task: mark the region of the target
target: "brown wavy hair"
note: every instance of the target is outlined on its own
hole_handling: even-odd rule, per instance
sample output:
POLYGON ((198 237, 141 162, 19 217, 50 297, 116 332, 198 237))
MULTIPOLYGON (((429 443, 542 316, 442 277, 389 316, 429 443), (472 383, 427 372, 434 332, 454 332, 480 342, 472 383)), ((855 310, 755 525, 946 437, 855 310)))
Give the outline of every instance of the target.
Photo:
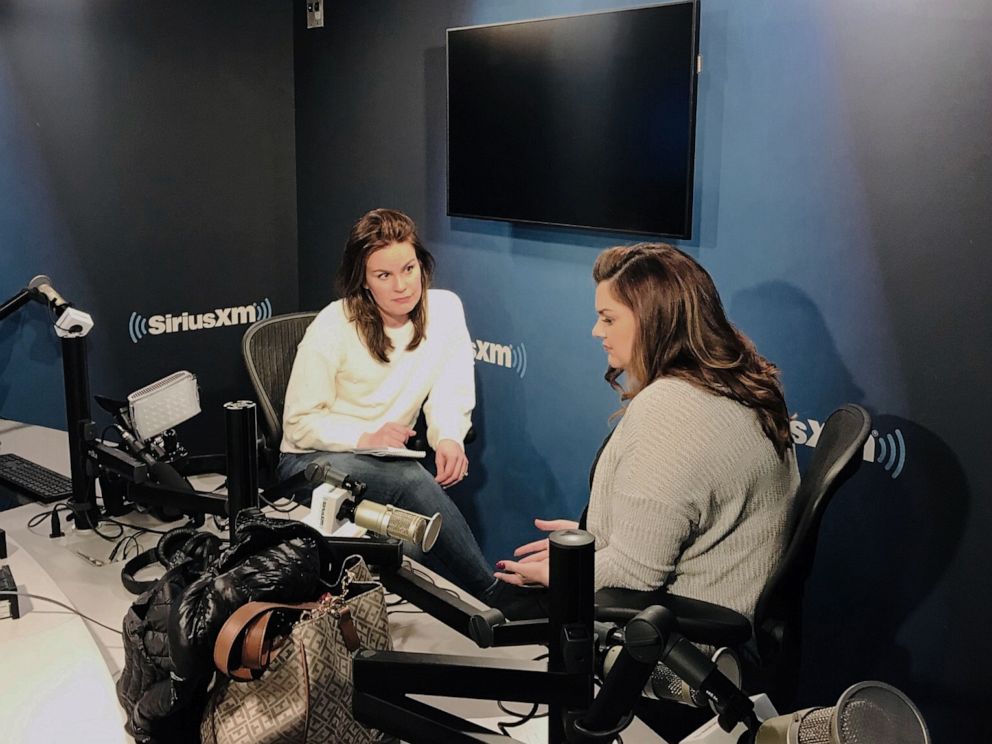
POLYGON ((669 244, 641 244, 609 248, 597 257, 593 270, 593 279, 598 283, 610 280, 613 296, 633 311, 637 324, 636 341, 628 372, 629 389, 625 389, 616 381, 623 371, 610 366, 605 376, 608 383, 621 393, 622 401, 630 400, 649 384, 661 377, 677 377, 714 394, 732 399, 754 410, 764 432, 782 459, 791 446, 789 418, 777 367, 758 353, 751 341, 728 321, 720 297, 709 273, 687 254, 669 244))
POLYGON ((426 332, 428 293, 434 268, 434 258, 421 242, 412 219, 404 213, 389 209, 374 209, 361 217, 351 229, 337 277, 337 288, 343 300, 348 320, 355 323, 360 338, 373 357, 383 363, 389 363, 388 354, 394 347, 386 334, 381 314, 370 291, 366 287, 366 263, 371 253, 396 243, 408 242, 413 246, 420 265, 422 294, 420 300, 410 314, 415 330, 406 349, 415 350, 424 339, 426 332))

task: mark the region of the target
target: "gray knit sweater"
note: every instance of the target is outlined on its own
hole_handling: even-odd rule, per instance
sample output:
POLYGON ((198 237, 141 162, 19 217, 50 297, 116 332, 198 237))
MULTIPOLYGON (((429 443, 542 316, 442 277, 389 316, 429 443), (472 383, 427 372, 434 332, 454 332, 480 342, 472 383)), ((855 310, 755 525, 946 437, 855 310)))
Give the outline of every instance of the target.
POLYGON ((645 387, 631 402, 596 465, 586 526, 596 538, 595 585, 644 590, 665 586, 670 592, 727 606, 752 619, 758 596, 784 550, 789 512, 799 481, 793 450, 780 460, 752 410, 730 399, 707 392, 687 382, 673 378, 662 378, 645 387))

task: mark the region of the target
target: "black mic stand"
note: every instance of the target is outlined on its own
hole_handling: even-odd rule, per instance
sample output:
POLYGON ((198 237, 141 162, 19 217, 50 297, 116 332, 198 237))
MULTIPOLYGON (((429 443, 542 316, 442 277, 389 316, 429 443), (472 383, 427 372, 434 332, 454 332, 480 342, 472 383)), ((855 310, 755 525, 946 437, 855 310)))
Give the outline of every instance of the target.
MULTIPOLYGON (((428 593, 404 568, 382 573, 383 584, 473 640, 481 647, 543 642, 549 645, 548 663, 393 651, 359 651, 353 662, 354 681, 353 712, 360 722, 413 743, 515 741, 408 696, 433 695, 549 704, 549 744, 609 744, 633 720, 632 710, 659 661, 709 698, 717 712, 720 726, 727 732, 743 721, 752 736, 759 726, 751 700, 717 668, 714 662, 679 633, 677 614, 663 606, 651 605, 626 624, 624 647, 597 695, 593 696, 595 662, 594 615, 631 617, 632 611, 596 608, 593 590, 594 540, 581 529, 555 532, 550 536, 550 617, 546 620, 507 622, 498 609, 477 610, 436 590, 428 593)), ((682 600, 700 613, 714 607, 708 603, 682 600)))
POLYGON ((74 514, 74 522, 77 529, 94 529, 100 520, 100 513, 96 501, 95 475, 88 466, 87 445, 95 440, 94 426, 90 413, 89 399, 90 395, 86 356, 86 336, 61 338, 66 413, 72 493, 68 503, 74 514))
POLYGON ((579 744, 610 741, 629 724, 633 716, 633 709, 658 663, 663 663, 692 688, 703 693, 708 697, 717 713, 719 726, 725 731, 730 732, 740 723, 744 723, 750 732, 756 731, 759 725, 752 702, 743 691, 721 672, 711 659, 681 635, 677 616, 670 609, 654 604, 641 611, 624 628, 622 649, 605 680, 599 694, 587 712, 572 722, 576 735, 568 740, 579 744))
MULTIPOLYGON (((89 382, 87 373, 85 336, 89 329, 79 328, 68 334, 59 333, 62 351, 62 357, 72 493, 68 503, 73 512, 76 527, 80 529, 93 529, 99 520, 99 511, 96 504, 95 479, 87 473, 86 458, 86 441, 92 438, 92 424, 89 407, 89 382)), ((33 300, 38 300, 40 296, 31 288, 24 288, 0 306, 0 321, 33 300)))
MULTIPOLYGON (((96 440, 95 425, 91 416, 86 337, 93 323, 87 314, 73 311, 68 303, 56 305, 33 287, 26 287, 0 305, 0 321, 34 299, 50 307, 56 316, 55 328, 61 344, 68 447, 72 493, 68 501, 76 528, 84 530, 94 529, 102 518, 96 497, 96 481, 99 476, 104 486, 105 507, 109 514, 123 514, 121 489, 134 501, 174 507, 196 514, 208 513, 220 515, 229 514, 227 499, 218 495, 200 493, 195 490, 161 486, 147 482, 150 466, 121 449, 108 446, 96 440), (68 313, 76 313, 68 323, 61 323, 68 313), (78 322, 84 317, 87 322, 78 322)), ((255 452, 255 443, 251 442, 251 451, 255 452)))
MULTIPOLYGON (((486 742, 515 741, 408 696, 416 694, 505 700, 549 704, 549 743, 564 743, 567 722, 576 712, 587 709, 592 699, 594 660, 593 611, 593 568, 594 538, 582 530, 564 530, 550 536, 551 610, 549 619, 524 624, 533 636, 543 636, 550 644, 548 662, 494 660, 490 658, 389 651, 358 651, 353 662, 354 681, 353 712, 359 721, 411 742, 486 742)), ((502 618, 502 613, 492 610, 474 613, 480 622, 502 618)), ((498 632, 502 624, 490 628, 498 632)))

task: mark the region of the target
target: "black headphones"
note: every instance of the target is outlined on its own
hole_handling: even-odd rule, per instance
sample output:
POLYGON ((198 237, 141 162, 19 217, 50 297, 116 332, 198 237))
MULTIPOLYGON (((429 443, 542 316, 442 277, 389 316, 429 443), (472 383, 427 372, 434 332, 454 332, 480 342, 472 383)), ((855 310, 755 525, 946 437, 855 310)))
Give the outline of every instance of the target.
POLYGON ((223 544, 223 539, 212 533, 199 531, 192 527, 182 526, 168 531, 160 539, 155 549, 143 552, 127 561, 121 572, 122 583, 129 592, 138 595, 155 585, 158 579, 140 580, 134 577, 142 569, 157 562, 162 564, 168 570, 188 561, 192 561, 192 570, 203 573, 220 554, 223 544))

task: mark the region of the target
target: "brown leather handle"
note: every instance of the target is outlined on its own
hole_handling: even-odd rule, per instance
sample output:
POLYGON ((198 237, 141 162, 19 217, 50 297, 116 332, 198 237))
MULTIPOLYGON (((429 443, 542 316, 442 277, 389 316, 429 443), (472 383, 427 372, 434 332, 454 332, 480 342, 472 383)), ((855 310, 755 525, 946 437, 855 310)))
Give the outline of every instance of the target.
MULTIPOLYGON (((250 681, 258 678, 267 667, 271 658, 272 641, 268 633, 268 626, 274 611, 280 609, 299 611, 317 609, 320 605, 316 602, 289 604, 261 602, 250 602, 241 606, 225 622, 215 640, 213 658, 215 666, 223 674, 242 681, 250 681), (241 640, 240 666, 232 666, 231 657, 241 640)), ((360 648, 361 643, 348 605, 343 603, 338 608, 338 623, 346 648, 352 652, 360 648)))
POLYGON ((218 634, 214 646, 213 660, 216 668, 224 674, 240 680, 246 681, 257 678, 267 665, 271 649, 271 640, 266 638, 269 621, 274 610, 283 609, 302 611, 315 609, 320 605, 315 602, 292 604, 261 602, 249 602, 238 608, 225 622, 218 634), (241 640, 241 667, 231 666, 231 655, 241 640))

